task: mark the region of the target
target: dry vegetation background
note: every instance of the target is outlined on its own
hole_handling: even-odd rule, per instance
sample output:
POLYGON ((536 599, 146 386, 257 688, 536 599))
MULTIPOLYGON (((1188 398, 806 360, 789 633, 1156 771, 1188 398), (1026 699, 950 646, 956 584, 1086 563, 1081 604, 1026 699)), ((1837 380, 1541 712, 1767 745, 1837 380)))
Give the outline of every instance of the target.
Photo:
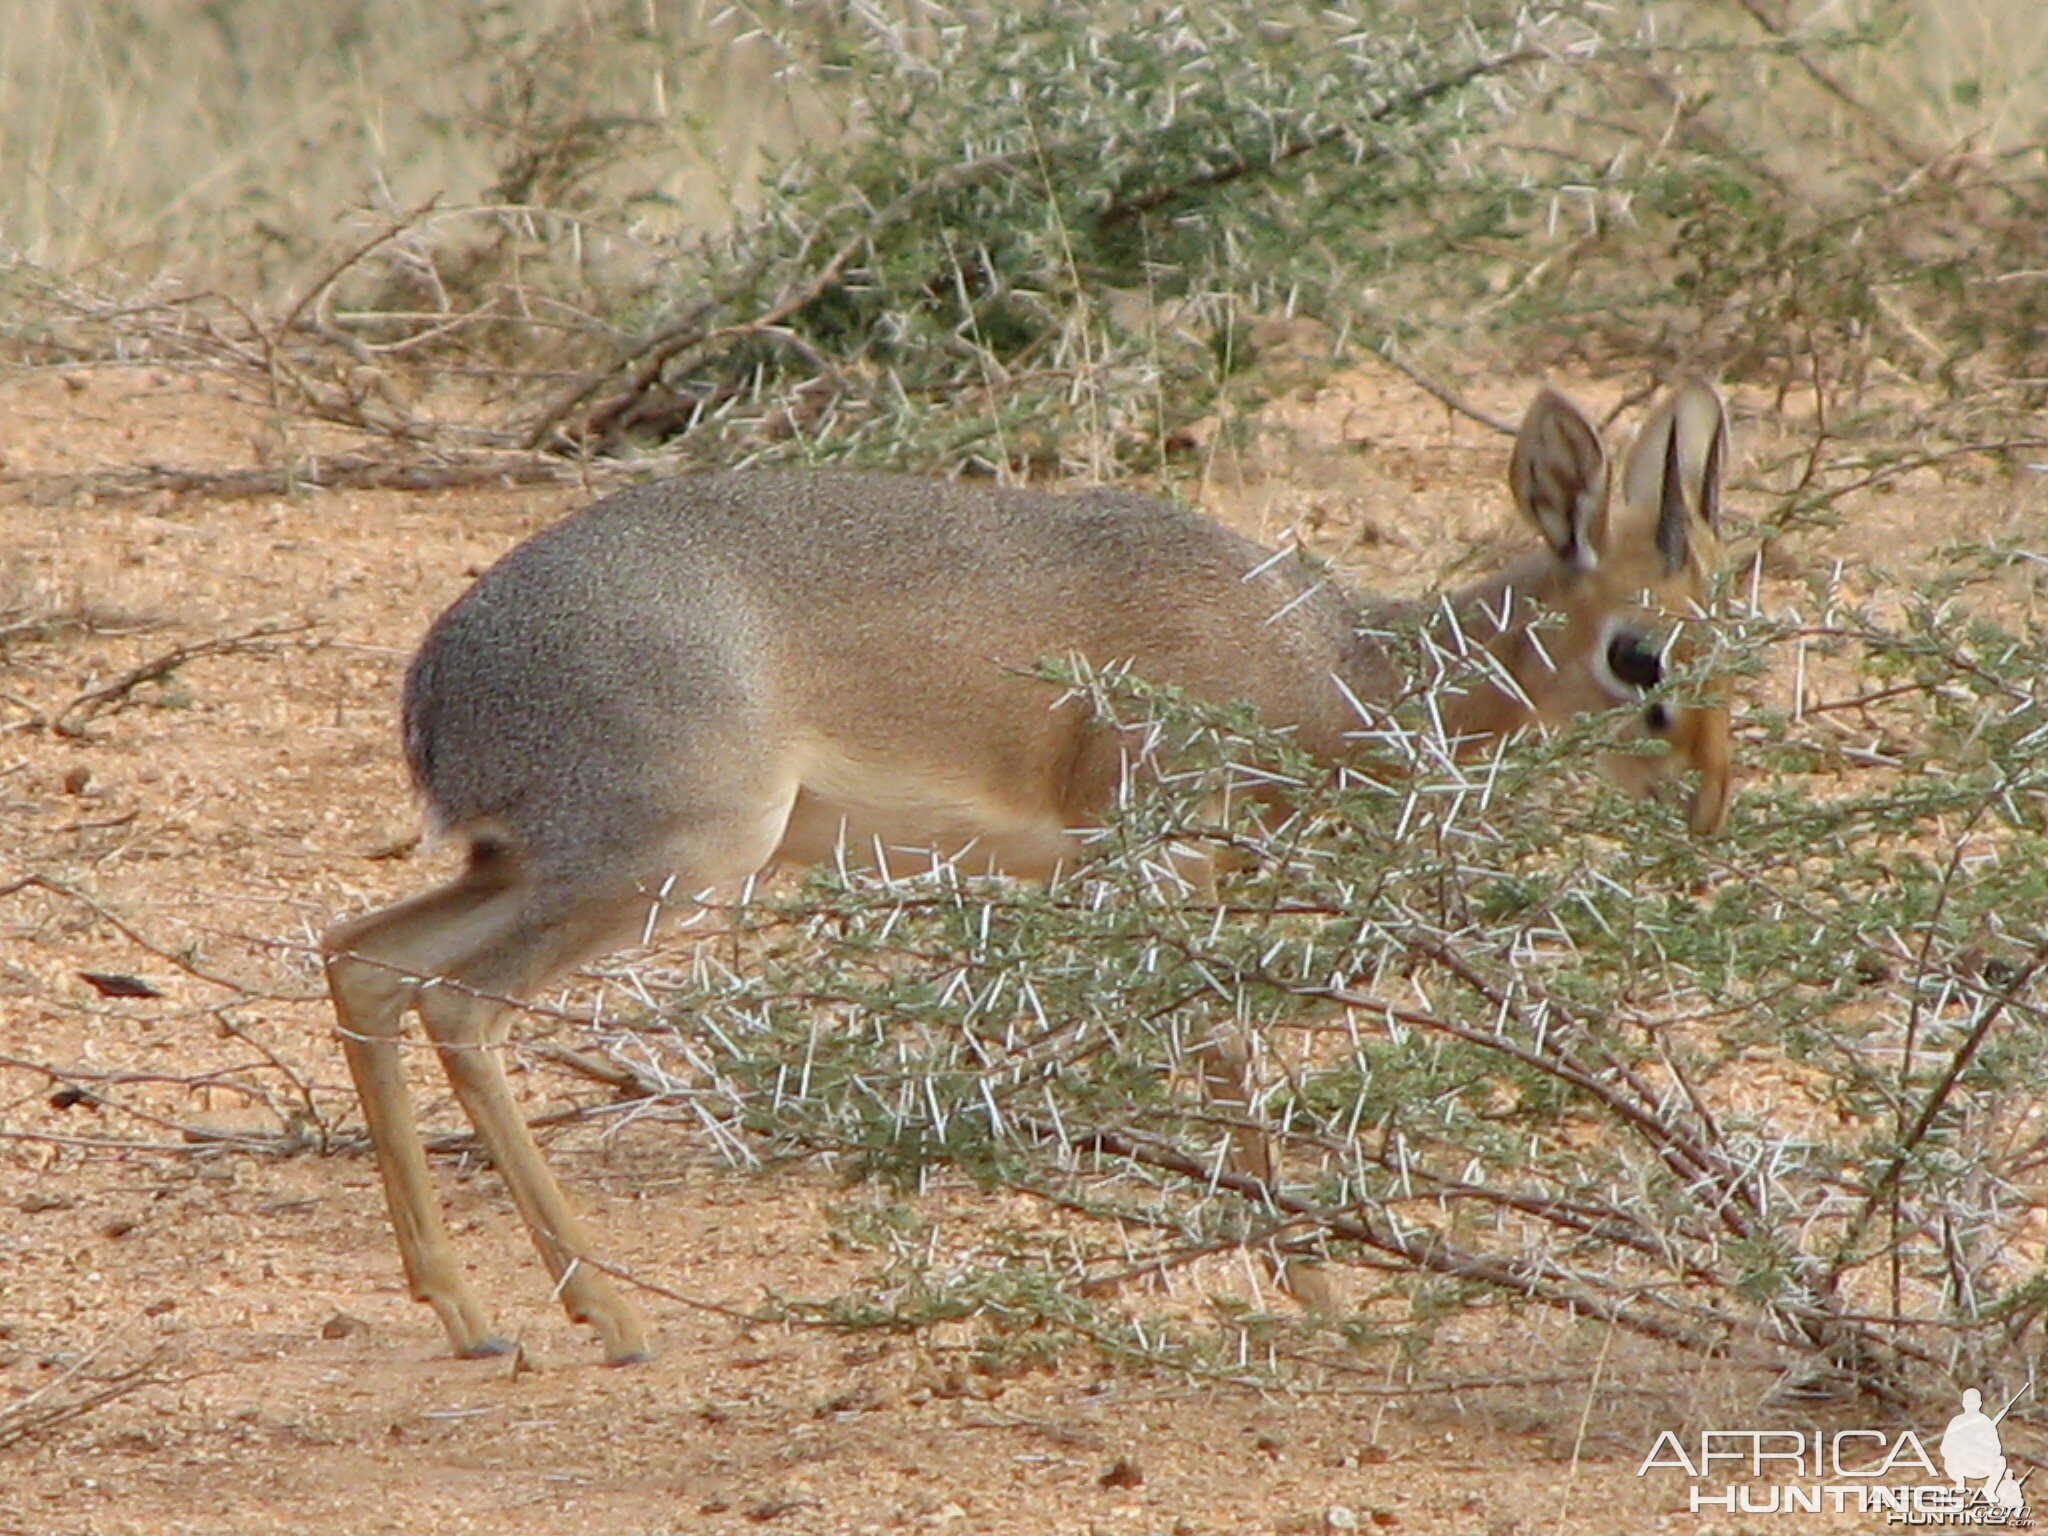
MULTIPOLYGON (((682 1530, 1731 1531, 1637 1468, 1653 1425, 1941 1425, 1964 1384, 2005 1402, 2008 1453, 2033 1466, 2048 1406, 2027 1393, 2042 1346, 2048 876, 2040 600, 2048 543, 2048 12, 2020 1, 1325 9, 678 4, 16 4, 0 38, 0 1156, 0 1532, 682 1530), (1527 747, 1488 781, 1426 772, 1403 803, 1318 798, 1226 924, 1145 912, 1129 869, 1104 868, 1090 898, 789 884, 706 953, 673 948, 611 962, 522 1023, 515 1080, 658 1329, 654 1366, 606 1372, 559 1314, 429 1062, 416 1063, 459 1243, 522 1349, 515 1362, 448 1362, 430 1315, 408 1301, 307 945, 327 920, 427 884, 449 855, 420 848, 391 729, 399 673, 422 627, 498 552, 607 487, 659 471, 778 458, 1162 488, 1269 540, 1298 536, 1364 586, 1420 594, 1506 553, 1503 424, 1553 378, 1622 432, 1659 380, 1690 367, 1725 381, 1739 439, 1713 674, 1736 696, 1745 781, 1723 839, 1695 846, 1667 807, 1625 803, 1575 763, 1596 734, 1527 747), (1281 1157, 1272 1185, 1213 1174, 1233 1132, 1184 1056, 1206 1014, 1157 992, 1162 939, 1213 978, 1262 1045, 1244 1116, 1281 1157), (959 978, 975 997, 1036 997, 997 1069, 959 978)), ((1210 756, 1272 755, 1234 722, 1176 720, 1210 756)), ((1136 807, 1140 848, 1194 805, 1136 807)))

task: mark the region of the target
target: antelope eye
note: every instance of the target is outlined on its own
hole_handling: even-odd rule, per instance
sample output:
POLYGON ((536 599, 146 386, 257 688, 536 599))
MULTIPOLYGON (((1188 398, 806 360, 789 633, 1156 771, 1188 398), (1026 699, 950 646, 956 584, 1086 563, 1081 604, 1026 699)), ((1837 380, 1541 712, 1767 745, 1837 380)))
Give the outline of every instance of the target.
POLYGON ((1606 652, 1607 667, 1616 679, 1640 691, 1648 691, 1663 681, 1663 667, 1657 651, 1649 646, 1644 636, 1627 631, 1619 631, 1610 638, 1606 652))

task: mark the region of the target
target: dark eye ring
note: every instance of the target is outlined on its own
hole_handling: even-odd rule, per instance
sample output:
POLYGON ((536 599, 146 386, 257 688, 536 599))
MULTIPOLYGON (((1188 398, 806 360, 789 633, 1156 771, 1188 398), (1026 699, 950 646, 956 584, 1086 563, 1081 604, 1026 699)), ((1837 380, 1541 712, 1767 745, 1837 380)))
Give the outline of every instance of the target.
MULTIPOLYGON (((1604 658, 1608 670, 1616 682, 1646 694, 1663 682, 1664 670, 1660 656, 1643 635, 1630 630, 1618 630, 1608 641, 1604 658)), ((1644 727, 1654 735, 1664 736, 1672 729, 1673 719, 1665 704, 1658 702, 1647 705, 1643 713, 1644 727)))
POLYGON ((1643 636, 1627 631, 1622 631, 1613 635, 1608 643, 1606 658, 1609 669, 1618 680, 1642 691, 1648 691, 1662 682, 1664 673, 1661 660, 1656 650, 1650 647, 1643 636))

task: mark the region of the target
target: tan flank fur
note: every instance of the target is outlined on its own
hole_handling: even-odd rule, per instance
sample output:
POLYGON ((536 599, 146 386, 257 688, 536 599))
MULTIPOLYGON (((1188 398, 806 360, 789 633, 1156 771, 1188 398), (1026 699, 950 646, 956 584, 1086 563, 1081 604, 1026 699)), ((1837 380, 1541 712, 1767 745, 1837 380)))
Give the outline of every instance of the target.
MULTIPOLYGON (((462 1106, 512 1196, 572 1318, 595 1328, 611 1361, 644 1357, 648 1335, 636 1310, 584 1256, 596 1251, 530 1136, 497 1057, 512 998, 643 931, 652 906, 846 849, 926 849, 1034 879, 1077 861, 1116 790, 1127 744, 1032 670, 1042 658, 1082 658, 1218 701, 1245 700, 1323 759, 1342 760, 1361 729, 1358 701, 1386 703, 1406 684, 1376 629, 1405 608, 1362 598, 1188 510, 1116 491, 1069 494, 857 473, 751 471, 653 483, 610 496, 514 549, 433 625, 408 673, 403 704, 405 754, 435 823, 469 842, 468 866, 448 885, 333 928, 322 944, 340 1035, 362 1102, 412 1295, 435 1308, 459 1356, 504 1349, 450 1244, 405 1086, 399 1040, 404 1013, 416 1010, 462 1106)), ((1668 755, 1624 759, 1633 788, 1692 771, 1691 824, 1704 835, 1722 820, 1731 777, 1725 710, 1640 701, 1661 680, 1660 639, 1706 590, 1728 426, 1718 393, 1694 380, 1666 397, 1637 434, 1610 517, 1608 460, 1593 424, 1560 394, 1542 392, 1523 423, 1509 470, 1514 499, 1543 542, 1516 566, 1443 601, 1433 628, 1439 647, 1485 645, 1511 682, 1438 682, 1437 715, 1466 751, 1530 723, 1638 702, 1633 730, 1668 740, 1668 755)))

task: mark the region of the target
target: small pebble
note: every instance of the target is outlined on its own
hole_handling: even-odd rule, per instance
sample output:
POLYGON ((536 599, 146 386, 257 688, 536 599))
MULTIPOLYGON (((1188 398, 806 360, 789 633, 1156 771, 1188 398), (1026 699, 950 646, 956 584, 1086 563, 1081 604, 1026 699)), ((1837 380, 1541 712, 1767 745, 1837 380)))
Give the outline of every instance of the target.
POLYGON ((1115 1489, 1132 1489, 1142 1486, 1145 1480, 1142 1471, 1128 1456, 1117 1460, 1099 1479, 1100 1487, 1115 1489))

